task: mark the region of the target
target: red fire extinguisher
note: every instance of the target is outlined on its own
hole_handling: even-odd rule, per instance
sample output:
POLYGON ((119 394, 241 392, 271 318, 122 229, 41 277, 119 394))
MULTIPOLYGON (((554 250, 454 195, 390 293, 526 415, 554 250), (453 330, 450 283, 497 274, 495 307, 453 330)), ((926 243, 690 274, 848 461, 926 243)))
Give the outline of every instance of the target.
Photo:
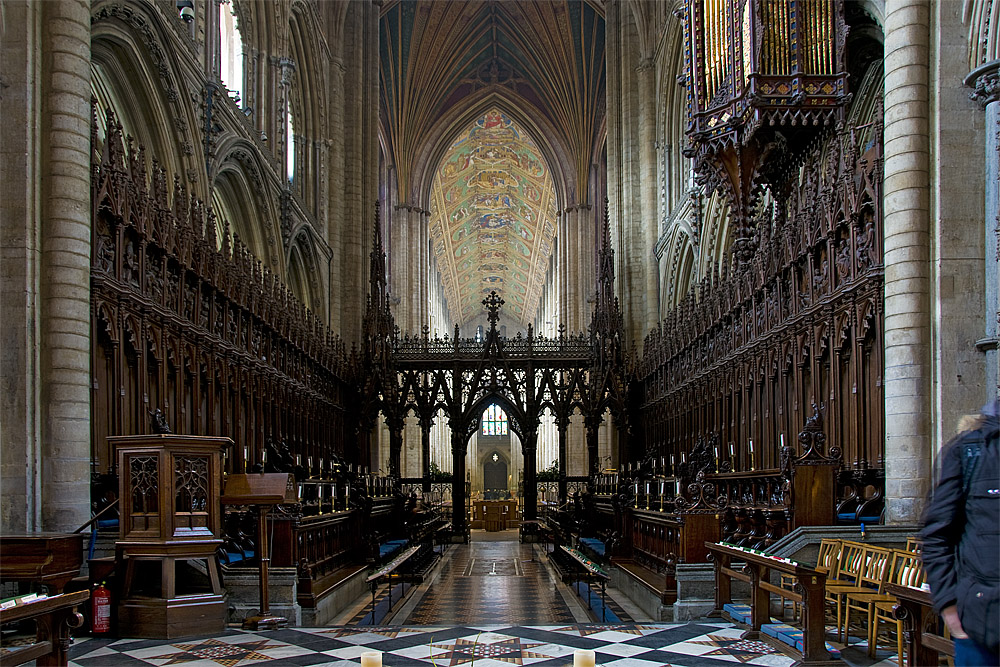
POLYGON ((103 582, 93 591, 91 599, 92 631, 93 634, 104 634, 109 632, 111 628, 111 593, 105 586, 105 582, 103 582))

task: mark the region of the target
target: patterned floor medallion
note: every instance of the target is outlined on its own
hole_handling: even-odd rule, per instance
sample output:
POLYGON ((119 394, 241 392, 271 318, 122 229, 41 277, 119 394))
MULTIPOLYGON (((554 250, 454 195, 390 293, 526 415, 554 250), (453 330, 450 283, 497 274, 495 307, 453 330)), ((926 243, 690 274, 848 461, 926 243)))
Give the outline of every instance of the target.
POLYGON ((488 643, 467 639, 459 639, 453 642, 437 644, 431 644, 431 654, 428 659, 442 665, 460 665, 473 662, 478 659, 490 659, 515 665, 524 665, 524 659, 541 658, 550 658, 554 656, 533 652, 529 649, 544 645, 541 643, 526 643, 516 637, 508 637, 502 640, 488 643))
POLYGON ((272 644, 268 639, 239 643, 230 643, 213 639, 206 639, 194 644, 174 644, 169 647, 179 649, 179 652, 166 653, 162 655, 148 656, 145 660, 163 665, 171 665, 205 660, 209 660, 225 667, 234 667, 244 661, 269 661, 274 658, 261 651, 269 649, 285 648, 285 644, 272 644))
POLYGON ((359 635, 376 635, 393 638, 411 633, 419 633, 419 630, 404 628, 396 626, 394 627, 388 626, 384 627, 374 626, 360 626, 354 627, 337 628, 322 631, 322 634, 327 635, 333 638, 338 638, 359 635))
POLYGON ((586 625, 570 626, 554 629, 558 632, 577 633, 581 636, 587 636, 604 632, 617 632, 642 636, 644 631, 655 630, 661 630, 663 627, 631 624, 602 625, 598 624, 588 624, 586 625))
POLYGON ((702 656, 730 656, 744 663, 758 658, 762 655, 770 655, 778 652, 765 642, 709 634, 704 639, 691 641, 690 643, 716 647, 702 656))

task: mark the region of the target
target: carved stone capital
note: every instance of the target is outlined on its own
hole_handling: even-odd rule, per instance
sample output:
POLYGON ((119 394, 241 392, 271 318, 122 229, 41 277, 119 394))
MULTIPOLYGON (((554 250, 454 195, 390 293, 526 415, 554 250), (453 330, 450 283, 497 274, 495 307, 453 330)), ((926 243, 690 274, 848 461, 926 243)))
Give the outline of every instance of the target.
POLYGON ((984 109, 988 104, 1000 100, 1000 58, 984 64, 971 71, 965 78, 964 83, 974 90, 969 95, 970 99, 977 101, 984 109))

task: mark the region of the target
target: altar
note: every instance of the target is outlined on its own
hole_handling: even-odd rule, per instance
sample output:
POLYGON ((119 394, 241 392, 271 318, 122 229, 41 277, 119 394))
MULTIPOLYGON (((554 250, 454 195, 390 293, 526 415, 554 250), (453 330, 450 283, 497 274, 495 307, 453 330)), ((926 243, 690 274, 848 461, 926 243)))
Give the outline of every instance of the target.
POLYGON ((470 527, 474 529, 484 529, 488 531, 500 531, 515 528, 519 525, 518 504, 516 500, 477 500, 472 502, 472 515, 470 527))

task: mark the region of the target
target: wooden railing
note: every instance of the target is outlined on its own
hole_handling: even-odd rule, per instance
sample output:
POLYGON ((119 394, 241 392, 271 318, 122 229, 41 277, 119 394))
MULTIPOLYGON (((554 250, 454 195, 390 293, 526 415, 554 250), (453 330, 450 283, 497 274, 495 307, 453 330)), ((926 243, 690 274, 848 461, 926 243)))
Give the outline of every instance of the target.
POLYGON ((827 664, 831 657, 825 646, 824 603, 825 574, 790 560, 771 557, 727 545, 708 542, 705 546, 714 564, 716 584, 715 612, 721 614, 725 606, 732 603, 731 586, 733 579, 750 584, 751 598, 750 632, 745 637, 752 639, 758 638, 762 625, 770 621, 770 595, 775 595, 802 604, 802 664, 820 663, 827 664), (794 577, 795 585, 791 591, 771 583, 769 574, 771 570, 794 577))

